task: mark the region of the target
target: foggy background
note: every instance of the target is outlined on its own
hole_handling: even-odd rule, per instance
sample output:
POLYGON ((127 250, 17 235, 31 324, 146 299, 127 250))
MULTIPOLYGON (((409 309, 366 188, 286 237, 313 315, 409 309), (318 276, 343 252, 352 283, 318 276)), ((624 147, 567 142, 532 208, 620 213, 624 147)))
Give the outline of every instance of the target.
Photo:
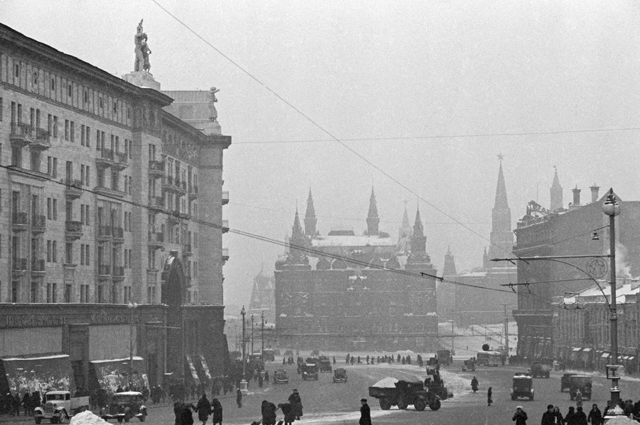
MULTIPOLYGON (((232 228, 280 240, 291 231, 296 205, 304 215, 308 190, 312 189, 320 234, 338 227, 364 232, 371 188, 375 186, 381 229, 397 237, 405 202, 413 225, 418 194, 429 254, 440 275, 447 246, 451 247, 459 271, 482 265, 483 246, 488 246, 500 153, 504 155, 503 166, 514 228, 530 199, 549 207, 549 190, 556 165, 563 188, 565 208, 571 200, 571 187, 582 188, 582 204, 590 201, 589 185, 598 184, 601 196, 611 185, 623 200, 640 200, 637 182, 640 128, 639 49, 639 3, 632 1, 515 1, 511 0, 363 2, 325 1, 145 0, 100 2, 0 0, 0 21, 23 34, 119 76, 134 70, 133 37, 140 18, 149 37, 151 72, 164 90, 207 90, 214 85, 219 88, 217 109, 223 133, 234 138, 224 157, 224 190, 230 191, 230 202, 222 211, 232 228), (388 174, 390 178, 331 138, 330 133, 388 174), (161 8, 159 4, 216 48, 212 48, 161 8), (314 124, 276 97, 272 90, 313 120, 314 124)), ((228 233, 223 240, 231 255, 225 267, 225 305, 248 304, 253 278, 263 265, 269 274, 283 247, 228 233)))

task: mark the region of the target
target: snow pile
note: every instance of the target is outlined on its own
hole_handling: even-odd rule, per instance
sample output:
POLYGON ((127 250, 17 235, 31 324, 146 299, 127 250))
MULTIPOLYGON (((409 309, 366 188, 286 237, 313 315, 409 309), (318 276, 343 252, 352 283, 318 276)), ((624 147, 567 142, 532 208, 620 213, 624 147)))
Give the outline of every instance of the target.
POLYGON ((379 388, 396 388, 395 383, 397 383, 398 379, 390 377, 387 377, 383 379, 372 385, 372 387, 379 388))
POLYGON ((92 413, 92 412, 88 410, 73 416, 70 422, 70 425, 104 425, 109 423, 98 416, 92 413))
POLYGON ((631 419, 625 416, 617 416, 617 417, 607 420, 607 425, 638 425, 638 422, 631 419))

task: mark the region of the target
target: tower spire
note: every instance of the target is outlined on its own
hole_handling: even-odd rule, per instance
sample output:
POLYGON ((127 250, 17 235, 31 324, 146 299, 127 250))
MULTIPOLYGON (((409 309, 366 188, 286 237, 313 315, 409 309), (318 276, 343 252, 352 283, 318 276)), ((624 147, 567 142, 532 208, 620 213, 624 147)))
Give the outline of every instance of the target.
POLYGON ((376 200, 375 196, 374 189, 372 186, 370 201, 369 209, 367 219, 367 235, 378 235, 379 231, 379 220, 376 200))
POLYGON ((550 211, 554 211, 558 210, 563 209, 563 189, 561 185, 560 185, 557 168, 558 167, 554 166, 554 176, 552 185, 550 189, 550 211))
POLYGON ((309 193, 307 203, 307 207, 304 220, 305 228, 305 235, 311 238, 317 234, 317 228, 316 230, 317 221, 311 189, 309 189, 309 193))
POLYGON ((508 202, 504 177, 502 163, 502 157, 500 161, 498 180, 496 191, 496 195, 495 199, 494 208, 508 208, 508 202))
POLYGON ((497 258, 506 255, 511 255, 513 248, 513 233, 511 229, 511 214, 508 202, 502 162, 504 157, 501 153, 498 157, 500 161, 497 186, 494 207, 492 211, 492 229, 490 237, 491 246, 489 248, 488 258, 497 258))
POLYGON ((416 216, 411 239, 411 253, 426 253, 426 237, 424 234, 424 228, 421 219, 419 205, 416 211, 416 216))
POLYGON ((298 209, 296 207, 296 211, 289 244, 289 250, 287 262, 291 264, 308 264, 308 258, 303 250, 301 248, 308 247, 308 242, 302 230, 299 217, 298 209))

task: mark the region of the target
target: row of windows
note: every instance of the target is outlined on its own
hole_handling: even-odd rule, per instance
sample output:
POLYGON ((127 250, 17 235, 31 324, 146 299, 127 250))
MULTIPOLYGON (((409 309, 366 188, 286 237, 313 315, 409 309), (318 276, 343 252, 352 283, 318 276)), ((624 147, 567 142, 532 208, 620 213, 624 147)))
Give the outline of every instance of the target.
MULTIPOLYGON (((32 303, 56 303, 60 302, 60 288, 65 292, 62 294, 64 303, 71 303, 75 302, 86 303, 90 303, 90 285, 84 284, 79 284, 79 296, 77 302, 74 292, 74 284, 59 284, 55 282, 49 282, 44 285, 38 280, 32 280, 30 286, 29 301, 32 303)), ((112 284, 111 289, 106 285, 102 284, 97 286, 95 295, 97 303, 122 303, 127 304, 131 299, 131 287, 117 284, 112 284)), ((21 296, 21 281, 12 281, 10 287, 9 302, 17 303, 25 301, 21 296)), ((148 293, 152 295, 149 299, 149 303, 153 303, 155 299, 156 290, 155 286, 148 286, 148 293)), ((2 291, 2 283, 0 280, 0 291, 2 291)))

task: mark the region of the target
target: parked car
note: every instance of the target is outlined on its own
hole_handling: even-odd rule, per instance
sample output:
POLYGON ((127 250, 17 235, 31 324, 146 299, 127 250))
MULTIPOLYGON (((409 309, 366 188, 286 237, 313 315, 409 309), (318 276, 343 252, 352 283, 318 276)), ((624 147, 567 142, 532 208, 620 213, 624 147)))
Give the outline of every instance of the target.
POLYGON ((347 374, 345 369, 343 368, 338 368, 334 370, 333 382, 336 383, 346 383, 347 381, 347 374))
POLYGON ((333 369, 332 370, 332 365, 330 360, 327 358, 323 359, 321 359, 319 365, 320 372, 324 372, 331 373, 333 369))
POLYGON ((566 390, 570 389, 570 378, 573 376, 577 375, 577 373, 564 373, 562 377, 561 378, 561 392, 563 392, 566 390))
POLYGON ((469 360, 465 360, 462 367, 462 371, 464 372, 471 371, 469 372, 474 372, 475 370, 475 360, 471 359, 469 360))
POLYGON ((587 375, 580 375, 576 374, 569 378, 570 382, 570 399, 573 400, 576 398, 576 394, 579 389, 583 399, 584 400, 591 400, 592 392, 592 377, 587 375))
POLYGON ((71 397, 70 391, 49 391, 43 395, 42 405, 35 408, 34 413, 34 419, 36 424, 40 424, 43 419, 48 420, 52 423, 62 423, 75 414, 89 409, 89 396, 77 397, 71 397))
POLYGON ((304 363, 301 367, 302 379, 305 380, 318 380, 318 365, 314 363, 304 363))
POLYGON ((274 384, 284 383, 285 384, 289 382, 289 379, 286 371, 282 369, 281 369, 274 371, 273 380, 274 384))
POLYGON ((528 398, 531 402, 534 398, 533 379, 529 374, 516 373, 513 378, 511 395, 511 399, 516 400, 522 398, 528 398))
POLYGON ((541 377, 548 378, 550 377, 550 372, 553 367, 552 361, 534 361, 531 365, 531 374, 533 378, 541 377))
POLYGON ((123 422, 129 422, 133 417, 138 418, 141 423, 145 421, 147 414, 147 410, 143 402, 143 397, 142 393, 134 391, 127 391, 114 394, 106 412, 102 415, 102 419, 106 420, 115 419, 120 423, 123 422))

